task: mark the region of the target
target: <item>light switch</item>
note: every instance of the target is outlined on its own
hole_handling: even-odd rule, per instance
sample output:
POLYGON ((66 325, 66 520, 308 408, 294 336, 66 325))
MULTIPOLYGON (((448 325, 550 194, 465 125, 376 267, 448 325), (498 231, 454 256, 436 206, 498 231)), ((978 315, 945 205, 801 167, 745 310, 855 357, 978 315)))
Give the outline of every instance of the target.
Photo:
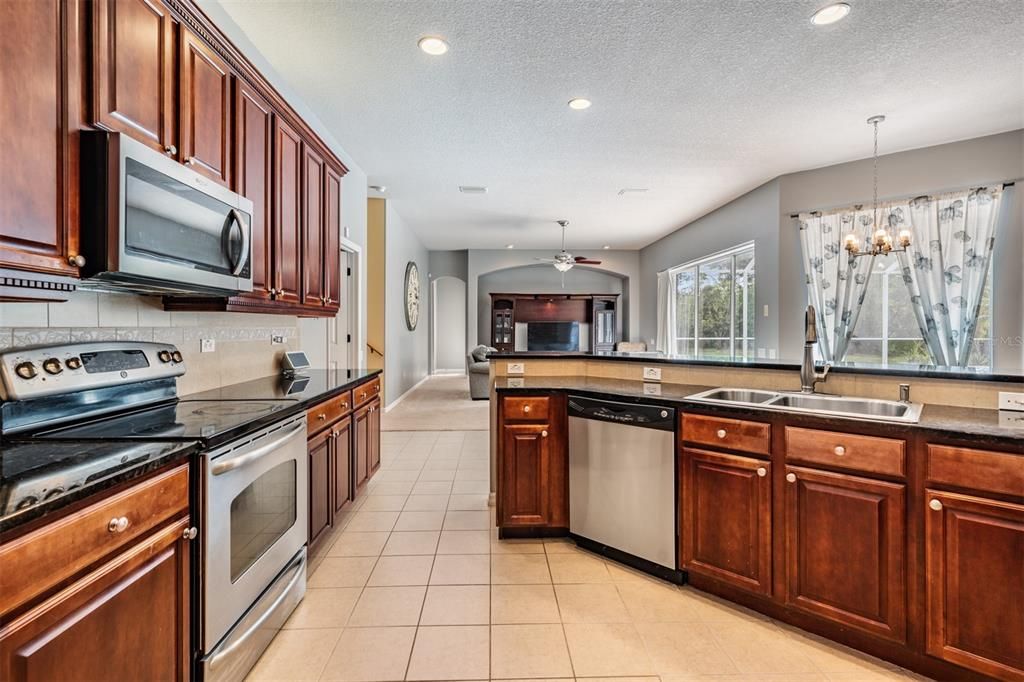
POLYGON ((215 351, 216 345, 215 339, 209 338, 204 338, 200 340, 200 352, 204 353, 213 352, 215 351))
POLYGON ((998 409, 1003 410, 1024 411, 1024 393, 1008 392, 999 392, 998 409))

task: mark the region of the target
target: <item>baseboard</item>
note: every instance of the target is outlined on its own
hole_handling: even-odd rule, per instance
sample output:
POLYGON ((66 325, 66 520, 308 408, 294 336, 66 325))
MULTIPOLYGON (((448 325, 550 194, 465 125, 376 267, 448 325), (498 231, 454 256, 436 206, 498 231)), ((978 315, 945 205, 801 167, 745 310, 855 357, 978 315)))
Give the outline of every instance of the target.
POLYGON ((466 376, 466 369, 436 369, 432 372, 434 376, 453 376, 457 375, 466 376))
POLYGON ((413 391, 433 376, 428 374, 421 379, 419 381, 404 392, 396 399, 386 406, 385 405, 384 412, 386 413, 390 411, 409 395, 413 391))

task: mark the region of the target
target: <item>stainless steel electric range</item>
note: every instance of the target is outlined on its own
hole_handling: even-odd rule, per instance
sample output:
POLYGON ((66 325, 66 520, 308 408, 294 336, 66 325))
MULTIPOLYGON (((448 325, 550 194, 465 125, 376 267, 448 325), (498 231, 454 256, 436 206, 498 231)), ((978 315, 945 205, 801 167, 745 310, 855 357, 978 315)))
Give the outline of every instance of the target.
POLYGON ((176 378, 186 372, 182 356, 173 345, 145 342, 100 342, 16 349, 0 353, 0 433, 4 440, 2 505, 44 504, 48 498, 114 467, 176 447, 197 447, 197 518, 201 536, 199 567, 198 669, 207 681, 242 680, 303 596, 306 582, 307 490, 306 421, 295 400, 190 400, 177 397, 176 378), (82 459, 81 466, 52 466, 61 456, 82 459), (42 445, 49 454, 44 463, 35 463, 42 445))

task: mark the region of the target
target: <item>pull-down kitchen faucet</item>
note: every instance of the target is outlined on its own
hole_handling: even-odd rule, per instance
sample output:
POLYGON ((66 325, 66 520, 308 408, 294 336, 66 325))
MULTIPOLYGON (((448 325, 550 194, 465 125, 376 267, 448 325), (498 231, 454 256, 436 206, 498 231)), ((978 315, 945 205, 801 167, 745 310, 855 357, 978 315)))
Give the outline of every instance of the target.
POLYGON ((814 306, 809 304, 805 317, 805 343, 803 359, 800 372, 801 384, 801 393, 814 393, 816 383, 826 381, 832 363, 824 364, 824 371, 820 373, 816 372, 814 362, 814 347, 817 342, 816 317, 814 306))

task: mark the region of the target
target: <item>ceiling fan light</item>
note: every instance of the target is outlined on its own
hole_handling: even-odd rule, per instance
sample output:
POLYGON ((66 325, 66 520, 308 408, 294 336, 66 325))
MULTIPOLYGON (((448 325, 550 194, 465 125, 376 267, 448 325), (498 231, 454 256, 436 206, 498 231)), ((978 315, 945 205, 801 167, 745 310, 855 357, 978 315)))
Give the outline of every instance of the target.
POLYGON ((559 271, 563 273, 569 271, 574 265, 574 263, 570 261, 556 261, 553 266, 559 271))

